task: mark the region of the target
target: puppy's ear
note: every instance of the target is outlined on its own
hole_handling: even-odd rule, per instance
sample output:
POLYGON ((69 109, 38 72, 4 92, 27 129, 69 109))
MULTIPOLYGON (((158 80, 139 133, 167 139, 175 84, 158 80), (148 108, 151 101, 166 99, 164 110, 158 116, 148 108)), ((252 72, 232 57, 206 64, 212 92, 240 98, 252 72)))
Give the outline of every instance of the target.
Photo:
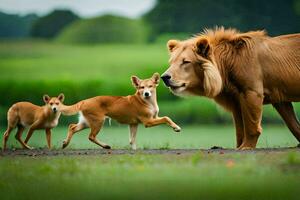
POLYGON ((156 73, 153 74, 152 79, 155 83, 156 84, 158 85, 160 80, 160 74, 156 72, 156 73))
POLYGON ((60 93, 57 98, 61 101, 59 102, 63 102, 65 98, 64 94, 62 93, 60 93))
POLYGON ((137 88, 138 87, 140 83, 140 79, 136 76, 131 76, 131 80, 134 87, 137 88))
POLYGON ((169 40, 167 43, 167 45, 169 52, 172 52, 177 45, 178 45, 179 41, 177 40, 169 40))
POLYGON ((43 99, 45 103, 48 103, 49 102, 51 98, 50 99, 49 95, 45 94, 44 96, 43 94, 43 99))
POLYGON ((206 58, 208 57, 209 52, 210 48, 209 41, 205 38, 199 38, 196 42, 196 50, 197 54, 198 54, 206 58))

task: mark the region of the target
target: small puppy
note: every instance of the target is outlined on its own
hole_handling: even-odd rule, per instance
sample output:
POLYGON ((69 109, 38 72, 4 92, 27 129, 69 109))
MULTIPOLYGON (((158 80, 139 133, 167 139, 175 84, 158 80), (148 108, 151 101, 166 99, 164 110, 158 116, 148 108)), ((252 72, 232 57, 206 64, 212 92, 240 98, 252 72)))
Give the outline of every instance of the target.
POLYGON ((11 132, 14 128, 18 127, 17 134, 16 132, 15 138, 22 144, 23 148, 32 149, 27 143, 35 130, 40 129, 45 129, 48 148, 51 148, 51 129, 57 126, 59 118, 61 114, 59 110, 60 106, 64 100, 64 94, 60 94, 58 97, 54 97, 50 98, 48 95, 44 95, 43 98, 45 105, 43 106, 38 106, 33 104, 29 102, 19 102, 11 106, 7 114, 8 123, 8 127, 5 133, 3 139, 3 150, 5 150, 7 141, 9 136, 11 132), (24 143, 21 138, 21 137, 25 127, 30 127, 24 143))
POLYGON ((134 95, 124 96, 99 96, 84 100, 70 106, 61 105, 60 109, 63 115, 73 115, 79 112, 79 122, 76 124, 70 124, 67 137, 63 142, 63 148, 67 147, 74 133, 75 133, 88 127, 91 129, 89 136, 89 140, 103 148, 110 149, 110 146, 98 140, 96 137, 102 126, 106 117, 111 118, 123 124, 128 124, 130 129, 130 136, 129 138, 132 149, 136 150, 136 136, 138 124, 141 123, 148 127, 155 126, 161 124, 166 124, 172 127, 177 133, 182 129, 177 125, 168 117, 158 117, 159 107, 158 109, 156 94, 156 88, 159 84, 160 76, 157 72, 149 79, 141 80, 136 76, 132 76, 131 78, 133 85, 136 89, 136 93, 134 95))

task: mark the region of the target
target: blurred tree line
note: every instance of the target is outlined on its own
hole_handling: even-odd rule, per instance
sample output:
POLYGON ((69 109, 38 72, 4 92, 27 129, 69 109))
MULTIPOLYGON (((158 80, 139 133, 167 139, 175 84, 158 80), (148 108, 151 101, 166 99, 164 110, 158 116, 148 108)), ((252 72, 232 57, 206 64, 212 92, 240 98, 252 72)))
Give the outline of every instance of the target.
MULTIPOLYGON (((144 42, 155 41, 162 35, 167 34, 179 34, 179 37, 197 33, 203 30, 203 28, 210 28, 217 26, 233 27, 243 31, 262 29, 266 29, 270 35, 275 35, 299 32, 300 22, 300 0, 212 0, 191 0, 187 1, 175 0, 157 0, 155 7, 139 19, 137 20, 121 17, 109 16, 97 17, 93 19, 80 19, 77 15, 70 11, 66 10, 56 10, 45 16, 39 17, 33 14, 25 16, 11 15, 0 12, 0 37, 10 37, 14 38, 19 37, 53 38, 63 33, 66 35, 71 35, 75 40, 64 37, 63 41, 71 41, 75 43, 77 37, 81 44, 83 40, 92 43, 94 37, 96 42, 101 43, 100 37, 104 38, 108 38, 116 32, 120 32, 124 31, 133 37, 137 34, 139 38, 144 38, 144 42), (72 36, 71 32, 77 32, 82 34, 80 35, 72 36), (64 33, 64 29, 68 29, 68 34, 64 33), (132 29, 138 29, 137 33, 132 29), (144 23, 140 23, 143 19, 144 23), (144 36, 140 36, 141 32, 144 36)), ((118 40, 121 37, 115 37, 116 41, 109 40, 108 42, 122 42, 133 41, 128 39, 118 40)))
POLYGON ((216 0, 191 0, 187 1, 175 0, 158 0, 156 6, 148 13, 144 17, 146 21, 150 23, 153 29, 152 38, 154 38, 163 33, 176 33, 185 32, 193 34, 197 33, 206 27, 223 26, 236 28, 242 31, 261 29, 266 29, 270 35, 277 35, 287 33, 299 32, 300 24, 300 0, 216 0))

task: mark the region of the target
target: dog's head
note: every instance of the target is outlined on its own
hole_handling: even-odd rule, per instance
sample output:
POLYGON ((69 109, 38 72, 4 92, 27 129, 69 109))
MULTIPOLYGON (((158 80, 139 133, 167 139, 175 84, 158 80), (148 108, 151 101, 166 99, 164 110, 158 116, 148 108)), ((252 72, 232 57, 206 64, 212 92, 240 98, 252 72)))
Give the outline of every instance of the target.
POLYGON ((56 97, 49 97, 49 95, 45 94, 43 97, 44 103, 45 101, 46 106, 48 106, 53 112, 54 113, 60 112, 59 109, 59 108, 63 102, 65 97, 63 93, 60 94, 56 97))
POLYGON ((148 99, 156 93, 156 87, 157 87, 159 83, 160 77, 159 73, 154 73, 152 77, 151 78, 142 80, 136 76, 132 76, 131 79, 133 85, 137 90, 138 94, 144 99, 148 99))

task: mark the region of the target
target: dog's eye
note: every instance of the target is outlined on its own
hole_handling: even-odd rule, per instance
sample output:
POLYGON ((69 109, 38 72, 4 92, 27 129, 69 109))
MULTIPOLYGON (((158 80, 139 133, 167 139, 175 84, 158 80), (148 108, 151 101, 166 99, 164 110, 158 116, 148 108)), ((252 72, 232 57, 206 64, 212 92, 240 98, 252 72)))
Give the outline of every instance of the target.
POLYGON ((151 88, 154 86, 150 85, 147 87, 151 88))
POLYGON ((57 102, 54 104, 59 105, 59 103, 57 102))
POLYGON ((50 103, 51 107, 53 104, 54 103, 50 103))
POLYGON ((142 86, 139 88, 143 89, 146 87, 142 86))

